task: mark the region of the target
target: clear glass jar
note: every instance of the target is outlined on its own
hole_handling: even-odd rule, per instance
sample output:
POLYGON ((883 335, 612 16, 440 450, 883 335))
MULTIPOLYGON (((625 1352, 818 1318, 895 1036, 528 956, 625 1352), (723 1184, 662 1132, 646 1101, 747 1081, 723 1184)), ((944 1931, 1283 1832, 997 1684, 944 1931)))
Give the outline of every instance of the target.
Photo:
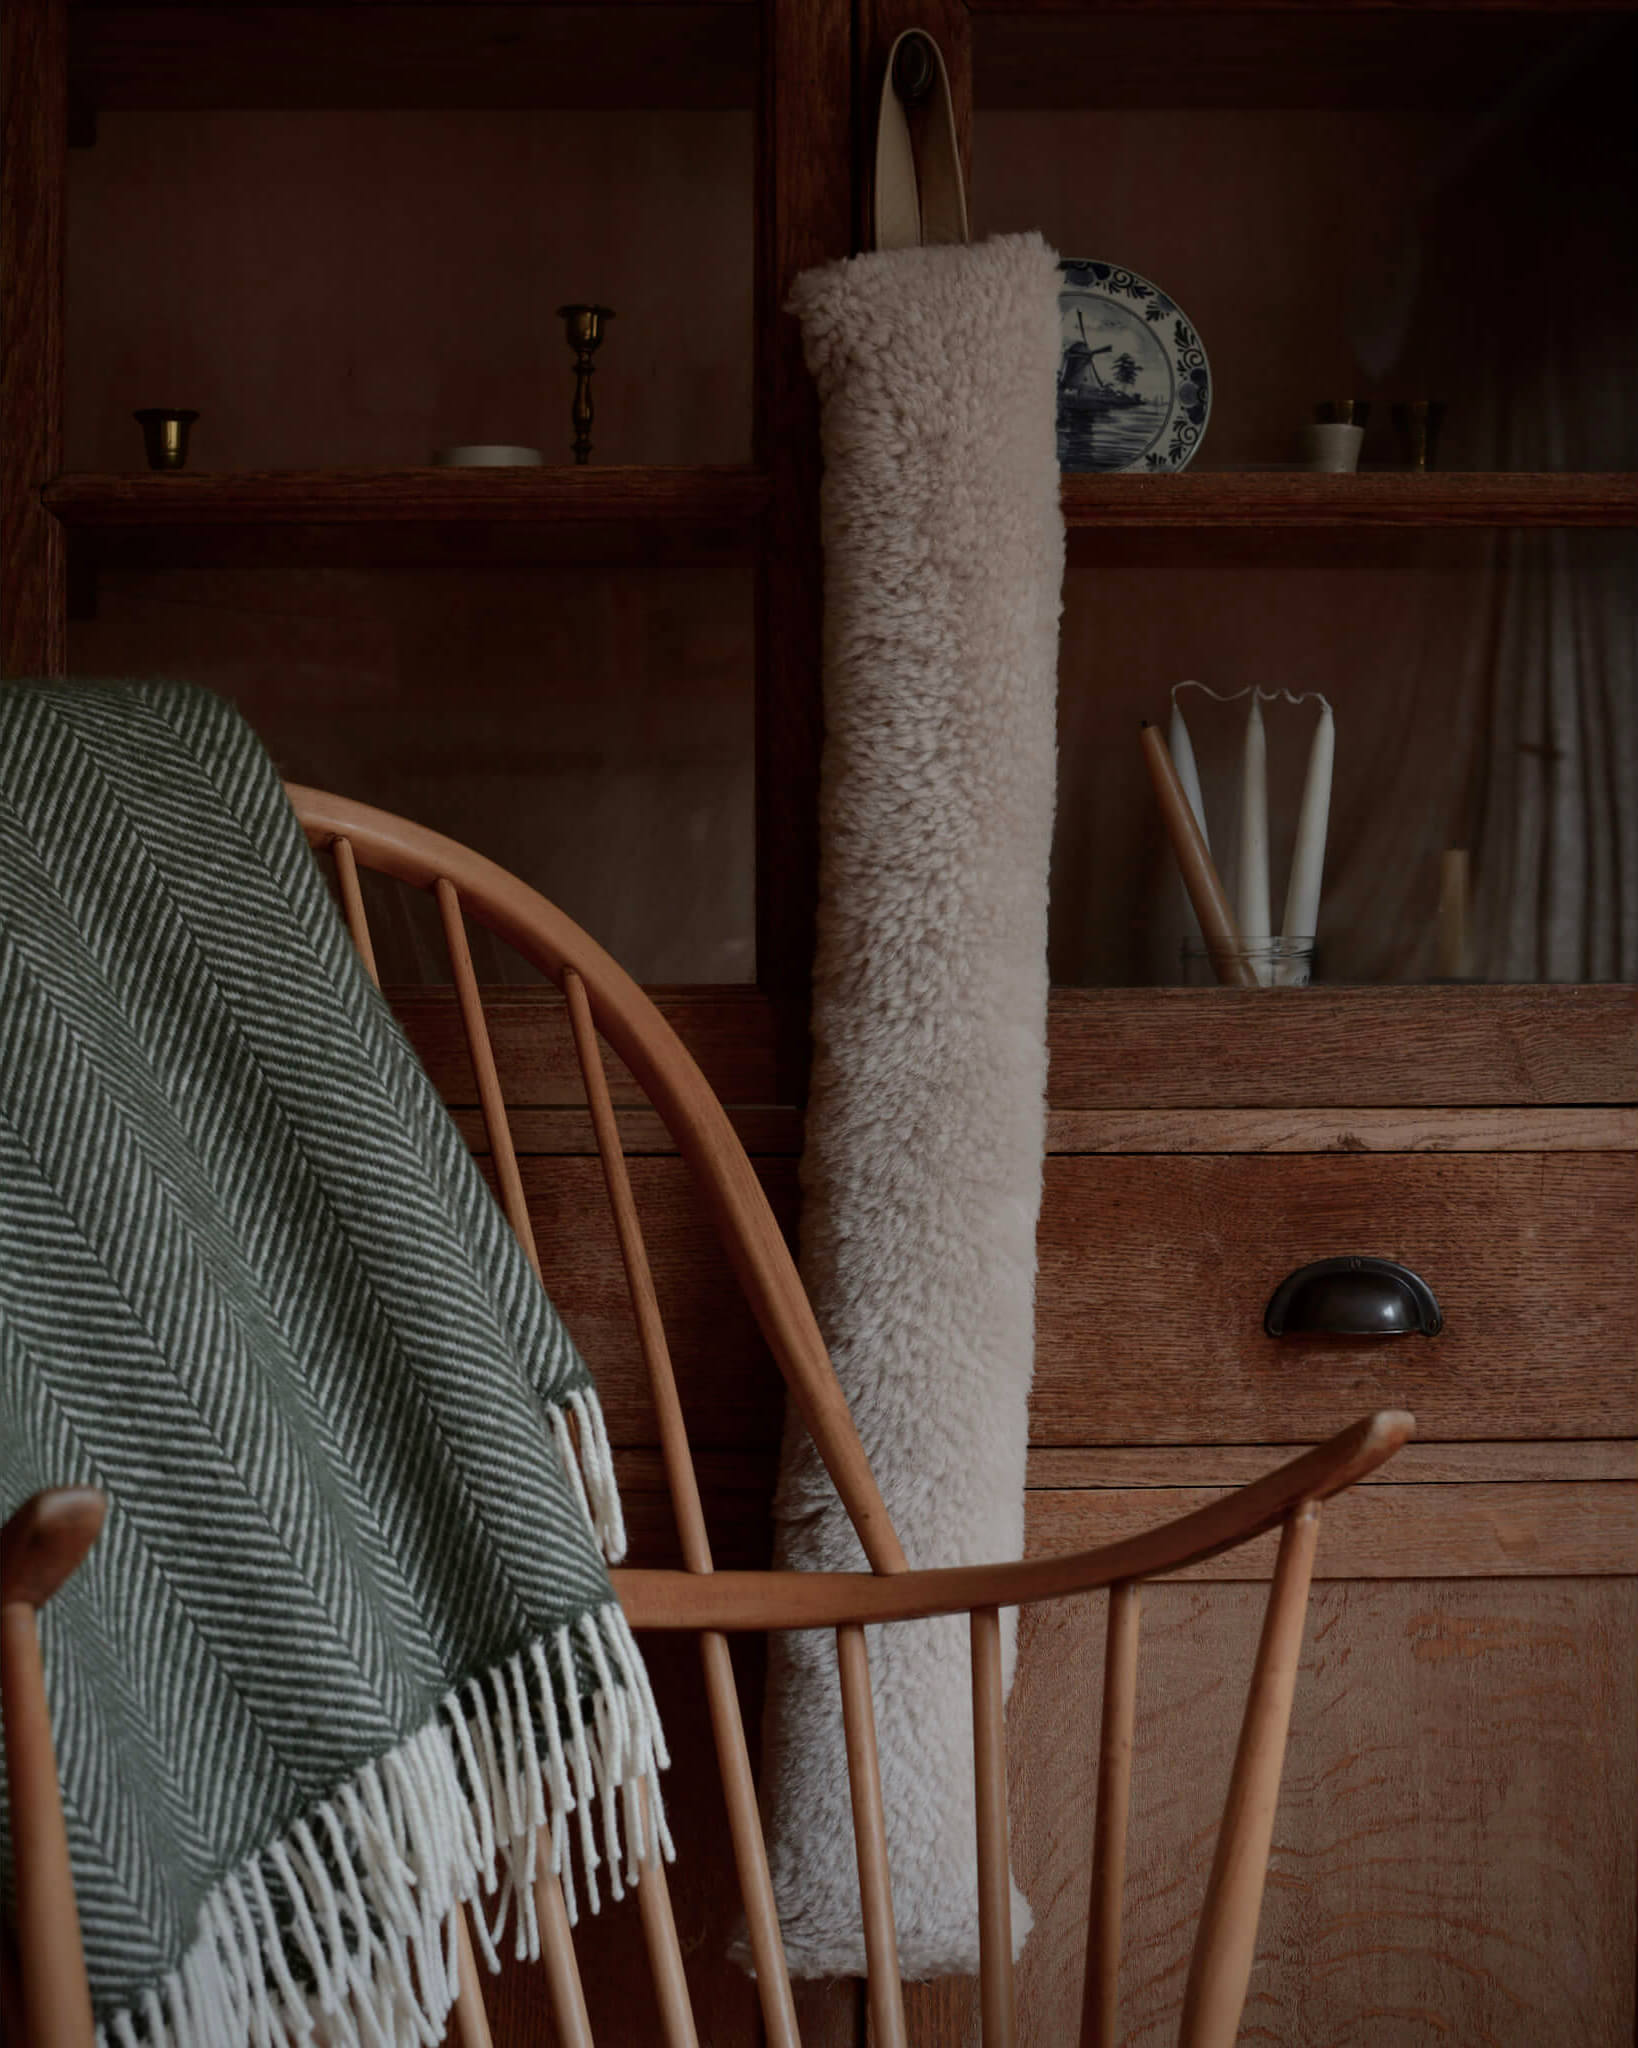
POLYGON ((1314 937, 1278 938, 1244 944, 1224 955, 1222 960, 1201 936, 1185 937, 1181 948, 1184 986, 1207 987, 1245 981, 1233 972, 1218 971, 1243 961, 1255 975, 1258 986, 1281 988, 1304 988, 1310 984, 1315 956, 1314 937))

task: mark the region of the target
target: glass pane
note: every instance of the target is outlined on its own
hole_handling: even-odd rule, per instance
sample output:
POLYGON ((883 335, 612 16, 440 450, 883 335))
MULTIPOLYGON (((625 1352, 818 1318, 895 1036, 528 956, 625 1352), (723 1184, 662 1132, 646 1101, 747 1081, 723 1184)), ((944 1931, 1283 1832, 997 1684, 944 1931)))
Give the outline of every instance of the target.
MULTIPOLYGON (((1137 743, 1139 720, 1168 721, 1172 683, 1193 677, 1225 693, 1256 687, 1323 692, 1335 708, 1336 751, 1316 980, 1369 982, 1429 980, 1451 971, 1438 939, 1442 854, 1468 851, 1472 886, 1465 971, 1482 980, 1638 980, 1638 533, 1553 531, 1078 536, 1067 580, 1060 677, 1060 801, 1054 860, 1050 959, 1055 984, 1179 983, 1188 913, 1137 743)), ((1180 700, 1199 762, 1212 846, 1232 901, 1237 890, 1241 771, 1247 707, 1187 691, 1180 700)), ((1272 907, 1279 925, 1316 707, 1266 703, 1272 907)))
POLYGON ((1365 468, 1405 467, 1412 447, 1392 408, 1426 399, 1444 407, 1433 462, 1444 469, 1629 469, 1638 467, 1638 396, 1630 368, 1638 342, 1638 146, 1631 18, 1554 11, 1445 13, 1419 8, 1353 13, 978 16, 976 23, 975 220, 982 232, 1039 228, 1062 255, 1129 267, 1177 302, 1204 344, 1213 376, 1211 419, 1194 467, 1205 470, 1297 467, 1300 430, 1323 402, 1354 398, 1372 405, 1359 460, 1365 468))
MULTIPOLYGON (((473 846, 545 892, 644 982, 738 982, 754 978, 753 574, 745 563, 629 568, 538 565, 516 570, 282 570, 185 567, 99 574, 95 616, 71 628, 72 669, 82 675, 162 674, 202 682, 235 699, 260 733, 285 777, 402 813, 473 846)), ((406 893, 395 888, 376 940, 385 981, 449 980, 435 915, 406 912, 406 893)), ((522 964, 474 935, 480 976, 515 979, 522 964)))
POLYGON ((210 470, 424 465, 435 448, 482 442, 537 448, 549 464, 569 461, 573 362, 558 307, 600 301, 617 315, 595 359, 594 461, 686 465, 748 460, 751 424, 754 10, 693 8, 450 9, 151 10, 87 10, 78 19, 77 73, 98 114, 95 145, 69 153, 67 467, 98 472, 143 467, 137 407, 197 409, 189 467, 210 470))

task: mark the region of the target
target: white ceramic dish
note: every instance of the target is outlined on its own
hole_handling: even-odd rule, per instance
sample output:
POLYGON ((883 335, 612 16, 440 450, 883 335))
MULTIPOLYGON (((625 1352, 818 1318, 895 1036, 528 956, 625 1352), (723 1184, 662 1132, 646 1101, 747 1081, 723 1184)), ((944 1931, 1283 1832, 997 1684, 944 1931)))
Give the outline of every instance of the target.
POLYGON ((544 457, 539 449, 507 444, 464 444, 433 450, 432 463, 436 466, 504 467, 542 466, 544 457))

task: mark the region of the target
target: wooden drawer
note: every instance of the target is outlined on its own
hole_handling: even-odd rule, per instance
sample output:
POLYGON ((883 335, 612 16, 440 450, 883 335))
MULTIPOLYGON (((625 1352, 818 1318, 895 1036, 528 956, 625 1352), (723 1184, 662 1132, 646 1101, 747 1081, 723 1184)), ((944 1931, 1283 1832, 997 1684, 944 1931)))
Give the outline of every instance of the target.
POLYGON ((1040 1238, 1039 1320, 1032 1435, 1036 1444, 1310 1442, 1372 1407, 1412 1409, 1424 1439, 1624 1437, 1638 1429, 1635 1335, 1638 1317, 1638 1160, 1626 1152, 1072 1156, 1049 1157, 1040 1238), (1308 1261, 1352 1251, 1398 1259, 1432 1285, 1447 1319, 1439 1337, 1370 1342, 1269 1340, 1262 1331, 1263 1308, 1280 1278, 1308 1261))

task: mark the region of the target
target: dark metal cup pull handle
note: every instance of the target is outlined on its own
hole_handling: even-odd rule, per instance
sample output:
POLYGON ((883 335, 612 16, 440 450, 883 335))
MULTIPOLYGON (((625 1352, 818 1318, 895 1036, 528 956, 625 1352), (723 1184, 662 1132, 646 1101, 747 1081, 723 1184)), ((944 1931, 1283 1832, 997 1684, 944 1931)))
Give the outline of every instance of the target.
POLYGON ((1442 1329, 1443 1314, 1429 1285, 1412 1270, 1392 1261, 1357 1254, 1317 1261, 1292 1272, 1278 1285, 1265 1310, 1264 1329, 1271 1338, 1322 1334, 1355 1337, 1397 1337, 1414 1333, 1430 1337, 1442 1329))

